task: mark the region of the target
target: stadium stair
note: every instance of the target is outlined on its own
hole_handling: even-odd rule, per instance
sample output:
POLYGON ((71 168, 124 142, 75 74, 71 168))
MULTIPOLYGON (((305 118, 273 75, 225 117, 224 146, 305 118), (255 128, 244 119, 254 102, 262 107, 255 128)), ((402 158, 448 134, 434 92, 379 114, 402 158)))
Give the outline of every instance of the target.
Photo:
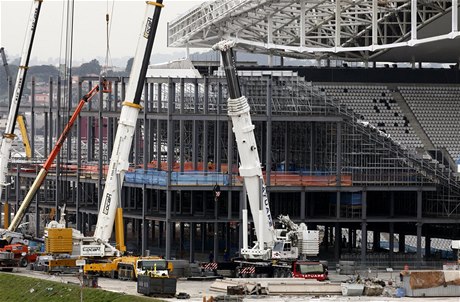
POLYGON ((396 85, 392 86, 388 85, 388 89, 389 89, 392 97, 397 103, 400 108, 404 113, 410 124, 415 132, 422 142, 425 150, 429 150, 436 149, 432 142, 423 129, 412 111, 405 100, 403 96, 399 91, 396 85))

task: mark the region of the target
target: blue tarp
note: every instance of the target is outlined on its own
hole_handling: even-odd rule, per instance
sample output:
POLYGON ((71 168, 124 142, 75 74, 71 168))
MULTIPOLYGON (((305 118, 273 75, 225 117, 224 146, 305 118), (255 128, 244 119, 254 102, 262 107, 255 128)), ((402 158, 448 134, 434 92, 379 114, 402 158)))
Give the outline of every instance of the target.
MULTIPOLYGON (((171 172, 171 185, 212 185, 216 184, 224 185, 228 185, 228 175, 222 173, 214 172, 193 171, 189 172, 171 172)), ((166 171, 159 171, 155 169, 150 169, 146 170, 142 169, 138 169, 133 172, 127 172, 125 175, 125 181, 132 183, 166 186, 168 174, 166 171)))

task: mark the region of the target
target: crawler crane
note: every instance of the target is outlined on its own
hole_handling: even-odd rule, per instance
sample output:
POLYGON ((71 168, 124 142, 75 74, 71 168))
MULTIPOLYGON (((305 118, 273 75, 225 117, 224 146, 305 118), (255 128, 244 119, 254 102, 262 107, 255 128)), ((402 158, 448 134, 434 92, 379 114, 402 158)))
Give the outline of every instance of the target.
POLYGON ((278 276, 285 276, 292 275, 293 266, 296 260, 304 259, 308 256, 316 256, 319 251, 319 232, 315 230, 308 230, 304 223, 297 225, 287 216, 280 215, 278 219, 285 227, 281 229, 276 229, 271 213, 266 187, 264 183, 254 132, 254 126, 251 121, 250 108, 246 98, 241 92, 238 75, 236 71, 234 54, 232 48, 235 44, 231 41, 222 41, 213 46, 213 49, 221 52, 224 70, 227 79, 229 96, 228 103, 228 115, 231 117, 240 160, 239 173, 243 178, 247 193, 257 239, 253 247, 249 247, 248 240, 248 223, 247 210, 243 210, 243 246, 240 252, 244 259, 240 261, 240 274, 247 272, 253 275, 278 276))

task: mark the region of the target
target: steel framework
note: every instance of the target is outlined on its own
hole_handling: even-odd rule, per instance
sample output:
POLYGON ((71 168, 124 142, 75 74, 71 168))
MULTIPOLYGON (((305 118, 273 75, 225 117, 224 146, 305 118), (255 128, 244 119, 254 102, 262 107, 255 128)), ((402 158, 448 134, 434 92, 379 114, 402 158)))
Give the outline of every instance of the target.
POLYGON ((276 0, 215 0, 206 2, 182 15, 168 25, 168 45, 172 47, 203 47, 208 48, 221 39, 233 39, 241 49, 252 52, 300 58, 343 58, 362 61, 373 60, 389 49, 414 46, 437 41, 454 39, 459 36, 458 27, 458 1, 386 0, 276 0), (422 30, 435 20, 450 14, 450 28, 442 33, 435 29, 431 34, 422 30))

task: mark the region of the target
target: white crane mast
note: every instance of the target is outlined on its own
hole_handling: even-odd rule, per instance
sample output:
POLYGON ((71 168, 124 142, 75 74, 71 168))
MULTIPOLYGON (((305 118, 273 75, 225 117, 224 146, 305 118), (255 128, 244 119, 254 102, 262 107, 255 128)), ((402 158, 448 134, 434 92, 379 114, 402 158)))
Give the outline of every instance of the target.
POLYGON ((8 162, 10 158, 13 140, 15 136, 14 131, 25 81, 26 76, 33 43, 41 7, 42 0, 34 0, 34 2, 29 19, 26 35, 21 56, 21 58, 14 89, 10 107, 5 131, 2 140, 0 150, 0 200, 1 200, 3 189, 8 184, 6 180, 8 172, 8 162))
MULTIPOLYGON (((234 45, 234 41, 223 41, 213 46, 213 49, 221 52, 228 84, 228 92, 230 97, 228 100, 228 115, 231 117, 237 145, 240 162, 239 171, 244 180, 257 237, 258 243, 252 248, 248 248, 247 235, 247 229, 243 231, 243 248, 240 253, 247 258, 254 258, 267 259, 271 257, 270 252, 271 248, 274 244, 275 238, 274 222, 271 215, 269 203, 262 173, 254 131, 254 126, 251 121, 250 110, 246 97, 241 94, 238 77, 234 65, 234 57, 232 49, 234 45)), ((243 227, 247 228, 247 211, 243 211, 243 227)))
POLYGON ((106 180, 99 211, 98 218, 94 235, 94 241, 106 245, 112 234, 116 210, 120 202, 119 195, 123 182, 125 173, 130 165, 128 160, 139 112, 141 109, 140 101, 147 69, 158 23, 162 6, 162 0, 158 0, 155 2, 147 1, 147 6, 141 30, 129 80, 126 96, 121 112, 106 180))

